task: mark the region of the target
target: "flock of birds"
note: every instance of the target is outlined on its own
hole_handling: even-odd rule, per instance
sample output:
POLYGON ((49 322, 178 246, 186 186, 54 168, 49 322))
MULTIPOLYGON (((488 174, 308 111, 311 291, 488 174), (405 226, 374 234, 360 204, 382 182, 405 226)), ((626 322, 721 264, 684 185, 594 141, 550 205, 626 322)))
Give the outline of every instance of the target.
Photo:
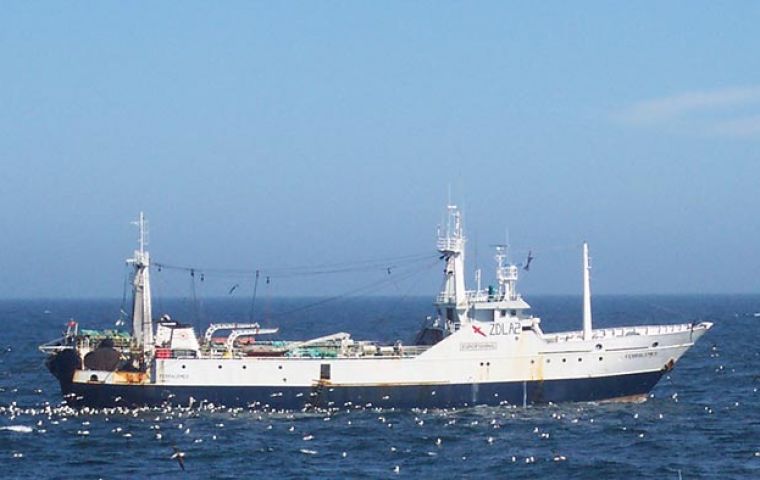
MULTIPOLYGON (((388 472, 392 474, 413 473, 414 458, 434 458, 442 456, 450 461, 454 451, 458 462, 478 461, 488 449, 504 461, 524 465, 573 463, 577 458, 568 437, 576 426, 580 426, 581 435, 612 423, 617 433, 636 443, 658 435, 657 424, 668 420, 680 398, 677 391, 653 403, 608 408, 585 404, 552 405, 528 409, 510 406, 457 409, 433 409, 397 410, 350 404, 300 412, 274 411, 259 407, 231 408, 204 402, 188 406, 90 408, 73 408, 64 403, 42 402, 23 407, 15 402, 0 405, 0 440, 10 437, 13 447, 6 453, 14 462, 36 457, 38 450, 15 448, 14 438, 52 433, 82 445, 104 444, 104 439, 110 439, 116 449, 125 442, 140 442, 151 446, 152 459, 163 463, 165 471, 199 471, 208 466, 200 453, 232 445, 241 431, 252 434, 260 454, 287 454, 302 455, 304 459, 325 457, 337 462, 361 459, 367 446, 348 441, 342 443, 334 438, 349 434, 355 426, 380 441, 370 447, 379 452, 388 472), (519 437, 519 447, 509 440, 519 437), (462 442, 470 444, 462 449, 462 442)), ((740 412, 740 402, 732 401, 720 405, 705 405, 702 414, 711 416, 729 410, 740 412)), ((717 345, 709 350, 715 375, 732 374, 734 369, 722 364, 717 345)), ((751 450, 752 461, 760 462, 760 443, 751 450)), ((756 381, 750 395, 758 395, 756 381)), ((34 393, 44 398, 43 390, 35 389, 34 393)))
MULTIPOLYGON (((266 439, 266 433, 273 431, 292 438, 287 444, 295 446, 294 451, 306 456, 320 455, 316 433, 307 421, 338 422, 348 429, 357 424, 375 424, 388 430, 402 426, 418 429, 417 439, 422 438, 422 447, 403 446, 403 440, 387 447, 387 454, 413 455, 413 450, 424 456, 435 457, 446 452, 447 442, 455 442, 459 435, 445 430, 463 425, 471 442, 485 448, 500 444, 508 446, 499 432, 503 427, 514 428, 515 422, 538 421, 531 433, 535 447, 531 454, 507 454, 502 449, 498 453, 513 463, 568 462, 569 453, 556 451, 551 424, 558 423, 563 425, 594 424, 594 406, 578 404, 527 409, 508 406, 470 409, 432 410, 422 409, 407 411, 350 405, 318 411, 300 412, 272 411, 244 408, 231 408, 204 403, 191 407, 165 406, 158 408, 72 408, 64 403, 22 407, 13 402, 0 407, 0 430, 15 434, 45 434, 54 427, 87 439, 96 427, 99 435, 110 434, 128 441, 136 436, 141 440, 151 439, 162 447, 155 451, 166 451, 165 459, 175 463, 179 470, 191 469, 193 448, 204 441, 230 440, 225 423, 242 420, 263 425, 261 438, 266 439), (430 434, 424 431, 432 424, 430 434), (195 425, 202 433, 194 433, 195 425), (104 427, 111 429, 104 433, 104 427)), ((639 438, 647 436, 646 423, 664 419, 663 412, 645 419, 636 411, 630 415, 630 424, 618 426, 621 432, 629 432, 639 438)), ((350 447, 332 453, 342 460, 352 456, 350 447)), ((391 461, 390 472, 401 473, 404 463, 391 461)), ((265 454, 276 450, 265 442, 260 451, 265 454)), ((12 451, 11 458, 22 459, 26 456, 20 451, 12 451)), ((673 394, 667 401, 678 402, 678 394, 673 394)), ((463 453, 460 460, 468 461, 468 453, 463 453)), ((753 456, 760 457, 759 450, 753 456)))

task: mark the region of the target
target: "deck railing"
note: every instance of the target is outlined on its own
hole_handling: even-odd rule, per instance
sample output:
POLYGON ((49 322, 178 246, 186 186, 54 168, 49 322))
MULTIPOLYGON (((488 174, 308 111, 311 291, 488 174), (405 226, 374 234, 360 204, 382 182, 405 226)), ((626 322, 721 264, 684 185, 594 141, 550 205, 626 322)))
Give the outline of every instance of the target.
MULTIPOLYGON (((693 325, 689 323, 684 324, 632 326, 630 327, 614 327, 603 329, 597 329, 593 330, 593 339, 599 339, 621 337, 632 336, 636 335, 649 336, 687 332, 693 330, 693 325)), ((545 340, 549 342, 559 342, 582 339, 583 335, 583 331, 572 331, 552 334, 545 334, 545 340)))

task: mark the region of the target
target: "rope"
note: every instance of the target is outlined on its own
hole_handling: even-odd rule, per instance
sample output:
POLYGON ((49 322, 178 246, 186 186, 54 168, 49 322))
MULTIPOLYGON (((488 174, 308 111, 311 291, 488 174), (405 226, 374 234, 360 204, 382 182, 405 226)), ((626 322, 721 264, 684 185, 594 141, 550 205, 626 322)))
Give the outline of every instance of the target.
POLYGON ((412 264, 422 262, 439 254, 426 253, 379 259, 307 266, 262 268, 252 270, 242 269, 207 268, 192 266, 176 265, 160 262, 153 262, 153 266, 163 269, 182 271, 191 273, 200 272, 225 276, 248 277, 254 278, 257 276, 264 275, 271 278, 281 278, 357 272, 364 271, 393 269, 406 264, 412 264))
POLYGON ((129 266, 125 266, 125 270, 123 286, 123 293, 122 300, 120 308, 119 317, 119 322, 120 326, 123 326, 125 322, 125 317, 127 316, 126 305, 127 298, 128 284, 130 277, 130 271, 129 266))
POLYGON ((195 270, 190 270, 191 277, 191 281, 192 303, 194 319, 194 325, 197 331, 200 329, 200 324, 199 311, 197 297, 195 279, 195 270))
POLYGON ((249 315, 249 323, 253 323, 254 310, 257 293, 258 284, 260 276, 258 271, 257 269, 256 273, 253 292, 251 305, 249 315))
MULTIPOLYGON (((312 308, 349 297, 374 288, 386 283, 395 281, 395 279, 383 278, 370 283, 335 296, 325 298, 300 307, 280 312, 271 313, 270 318, 275 318, 280 317, 312 308)), ((437 258, 435 262, 428 264, 421 268, 416 269, 399 276, 399 280, 409 278, 425 270, 431 269, 438 264, 437 258)))
MULTIPOLYGON (((389 317, 401 308, 409 298, 411 294, 412 287, 411 285, 402 292, 397 282, 393 281, 393 283, 397 291, 400 295, 399 299, 391 304, 378 318, 387 321, 389 317)), ((406 276, 404 280, 412 278, 415 276, 420 274, 428 269, 419 269, 406 276)))

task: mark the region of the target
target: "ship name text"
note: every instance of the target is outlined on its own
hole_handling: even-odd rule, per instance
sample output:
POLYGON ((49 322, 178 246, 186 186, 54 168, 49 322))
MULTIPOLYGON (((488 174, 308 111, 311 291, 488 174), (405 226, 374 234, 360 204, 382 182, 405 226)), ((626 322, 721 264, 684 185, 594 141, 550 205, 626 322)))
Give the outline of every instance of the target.
POLYGON ((493 322, 490 327, 489 335, 519 335, 521 331, 521 322, 501 323, 493 322))

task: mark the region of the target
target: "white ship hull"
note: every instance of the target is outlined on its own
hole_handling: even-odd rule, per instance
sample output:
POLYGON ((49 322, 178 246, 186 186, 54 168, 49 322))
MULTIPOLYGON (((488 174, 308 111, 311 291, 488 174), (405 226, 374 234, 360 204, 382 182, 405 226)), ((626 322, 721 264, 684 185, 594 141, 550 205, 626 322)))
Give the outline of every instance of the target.
POLYGON ((460 407, 476 405, 516 405, 571 401, 595 401, 611 399, 635 399, 645 395, 711 325, 706 323, 594 330, 592 342, 583 340, 578 331, 540 336, 533 330, 491 335, 490 332, 509 332, 509 324, 503 323, 503 328, 490 324, 473 324, 461 329, 437 344, 414 356, 406 356, 402 346, 398 354, 349 358, 305 358, 269 357, 156 359, 152 369, 145 375, 78 369, 74 375, 71 391, 77 403, 102 406, 125 405, 156 405, 166 402, 185 405, 204 401, 222 405, 281 409, 367 407, 460 407))

